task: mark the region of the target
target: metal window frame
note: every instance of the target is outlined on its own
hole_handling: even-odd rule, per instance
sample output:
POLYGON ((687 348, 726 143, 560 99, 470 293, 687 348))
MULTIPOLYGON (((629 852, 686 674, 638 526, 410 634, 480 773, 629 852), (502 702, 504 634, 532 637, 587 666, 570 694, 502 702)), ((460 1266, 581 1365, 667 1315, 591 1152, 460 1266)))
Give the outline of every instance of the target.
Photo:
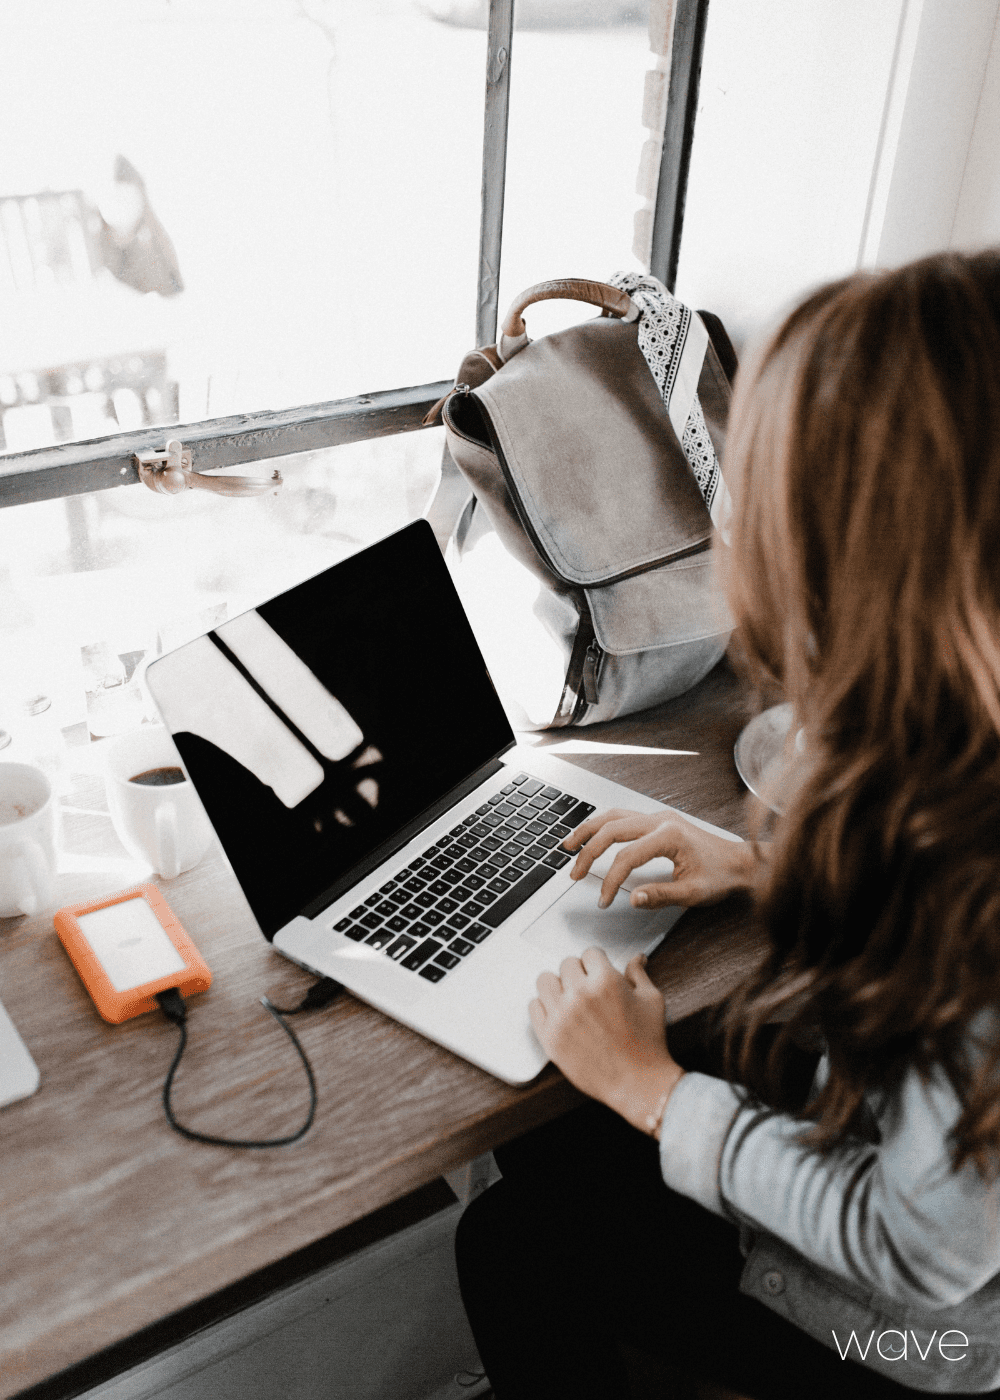
MULTIPOLYGON (((133 454, 161 449, 166 436, 181 436, 195 451, 198 470, 218 468, 291 455, 365 439, 419 430, 425 413, 451 386, 448 380, 431 384, 382 391, 281 411, 265 411, 189 424, 163 426, 0 456, 0 507, 71 496, 139 482, 133 454)), ((475 344, 488 344, 496 337, 506 165, 514 0, 490 0, 487 48, 479 262, 475 344)), ((677 266, 708 0, 678 0, 665 137, 654 220, 652 271, 671 287, 677 266)))

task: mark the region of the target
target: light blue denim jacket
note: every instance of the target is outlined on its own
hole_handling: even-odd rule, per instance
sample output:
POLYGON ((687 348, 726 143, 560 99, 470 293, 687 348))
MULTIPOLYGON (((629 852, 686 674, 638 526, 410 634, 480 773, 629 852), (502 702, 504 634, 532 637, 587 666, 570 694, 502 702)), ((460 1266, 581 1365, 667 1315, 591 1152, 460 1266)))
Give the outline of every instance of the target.
POLYGON ((747 1261, 739 1288, 818 1340, 904 1385, 929 1392, 981 1392, 1000 1387, 1000 1184, 987 1185, 970 1162, 957 1173, 951 1170, 947 1135, 959 1116, 959 1102, 943 1074, 925 1082, 913 1071, 878 1118, 880 1143, 853 1141, 823 1155, 798 1143, 805 1125, 784 1114, 750 1107, 741 1091, 725 1081, 694 1072, 683 1076, 669 1100, 661 1124, 661 1167, 667 1185, 740 1225, 747 1261))

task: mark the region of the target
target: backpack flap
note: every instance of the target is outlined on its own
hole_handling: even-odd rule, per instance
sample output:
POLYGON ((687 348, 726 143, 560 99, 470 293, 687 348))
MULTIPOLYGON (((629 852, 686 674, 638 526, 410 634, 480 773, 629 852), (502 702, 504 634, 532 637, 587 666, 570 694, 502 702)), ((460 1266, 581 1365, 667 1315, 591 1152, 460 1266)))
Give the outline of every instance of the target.
MULTIPOLYGON (((600 318, 529 344, 475 391, 510 497, 518 502, 517 534, 526 533, 553 574, 566 586, 601 585, 708 548, 712 532, 711 517, 638 345, 636 324, 600 318)), ((488 496, 484 501, 499 533, 502 529, 488 496)))

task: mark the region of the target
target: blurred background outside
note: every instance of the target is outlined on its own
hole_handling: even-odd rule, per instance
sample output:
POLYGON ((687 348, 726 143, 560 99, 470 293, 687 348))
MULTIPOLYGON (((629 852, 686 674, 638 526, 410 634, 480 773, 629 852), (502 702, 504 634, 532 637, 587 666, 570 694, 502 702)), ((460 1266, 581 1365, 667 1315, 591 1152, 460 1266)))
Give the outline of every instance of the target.
MULTIPOLYGON (((279 409, 452 377, 475 332, 487 5, 476 0, 0 0, 7 58, 0 106, 0 383, 0 455, 157 424, 167 427, 266 409, 279 409)), ((0 725, 36 692, 48 694, 61 725, 84 718, 84 690, 103 687, 113 726, 144 704, 130 678, 140 661, 294 583, 426 511, 437 482, 443 435, 434 429, 252 466, 255 476, 280 467, 287 483, 277 495, 239 501, 193 492, 166 499, 139 485, 0 510, 0 725)), ((501 308, 525 285, 558 275, 604 276, 630 266, 644 73, 649 64, 645 5, 608 0, 522 0, 513 55, 501 308)))

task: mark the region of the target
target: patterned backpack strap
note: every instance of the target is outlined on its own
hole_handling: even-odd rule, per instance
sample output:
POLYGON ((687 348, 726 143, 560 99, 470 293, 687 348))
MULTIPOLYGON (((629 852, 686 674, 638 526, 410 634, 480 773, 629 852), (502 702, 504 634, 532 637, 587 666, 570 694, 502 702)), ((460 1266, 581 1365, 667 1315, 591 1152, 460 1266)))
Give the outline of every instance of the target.
POLYGON ((698 396, 697 387, 709 341, 708 331, 700 316, 675 298, 657 278, 637 273, 619 272, 608 278, 610 284, 628 292, 642 312, 638 327, 638 344, 660 392, 672 426, 688 460, 716 528, 723 532, 728 523, 731 509, 729 494, 698 396))

